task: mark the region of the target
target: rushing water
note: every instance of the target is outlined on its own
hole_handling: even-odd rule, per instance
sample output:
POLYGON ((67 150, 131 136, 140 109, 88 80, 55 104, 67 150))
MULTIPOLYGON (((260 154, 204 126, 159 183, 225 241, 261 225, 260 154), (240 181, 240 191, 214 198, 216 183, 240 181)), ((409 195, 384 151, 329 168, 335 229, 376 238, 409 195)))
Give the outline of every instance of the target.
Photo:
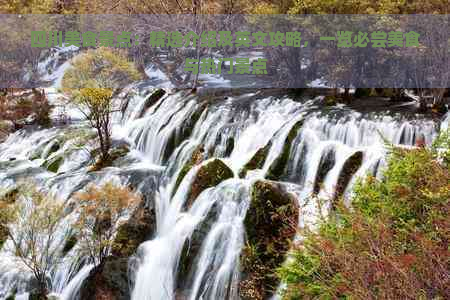
MULTIPOLYGON (((199 299, 238 299, 237 287, 240 279, 239 258, 245 239, 244 219, 250 202, 250 188, 255 180, 264 178, 271 165, 283 150, 286 139, 294 126, 301 121, 302 125, 292 142, 286 171, 281 178, 282 184, 296 196, 300 209, 300 226, 313 225, 319 214, 327 214, 332 199, 337 193, 336 186, 346 161, 359 150, 363 156, 362 163, 343 192, 347 200, 356 179, 369 173, 380 177, 386 154, 385 141, 410 147, 418 143, 430 144, 440 128, 448 128, 449 115, 441 124, 423 117, 382 112, 374 114, 363 114, 347 108, 324 109, 318 104, 320 99, 295 101, 287 97, 266 96, 258 92, 225 97, 201 97, 185 92, 170 92, 147 110, 146 99, 152 89, 141 89, 129 95, 126 109, 114 117, 114 139, 125 141, 131 145, 132 151, 115 166, 93 173, 86 172, 90 161, 89 151, 94 146, 77 147, 77 133, 89 134, 78 114, 69 112, 75 123, 64 127, 42 130, 16 132, 0 145, 0 188, 9 189, 22 180, 32 179, 69 206, 73 204, 73 194, 92 182, 99 183, 112 180, 122 184, 133 184, 154 203, 157 228, 151 239, 141 244, 136 254, 137 262, 131 274, 133 278, 132 300, 199 299), (200 167, 215 158, 219 158, 234 172, 235 176, 201 193, 190 208, 186 210, 184 205, 193 180, 200 167), (179 171, 201 144, 204 149, 208 160, 190 170, 174 194, 174 187, 179 171), (238 178, 239 171, 254 154, 270 142, 270 148, 262 169, 249 171, 244 179, 238 178), (200 243, 199 250, 193 253, 193 267, 180 277, 179 272, 183 246, 193 242, 200 243), (55 174, 42 167, 44 163, 59 158, 63 161, 55 174), (198 241, 199 231, 203 239, 198 241), (55 150, 56 140, 60 146, 55 150), (321 185, 316 181, 321 177, 321 185)), ((62 264, 54 265, 51 271, 52 293, 63 299, 77 299, 80 286, 94 266, 83 262, 75 247, 65 257, 62 264)), ((8 241, 0 251, 0 300, 15 292, 19 298, 26 298, 32 286, 31 275, 18 260, 7 251, 8 241)), ((57 246, 64 243, 75 217, 72 213, 58 230, 57 246)), ((58 93, 49 89, 52 101, 58 102, 58 93)))

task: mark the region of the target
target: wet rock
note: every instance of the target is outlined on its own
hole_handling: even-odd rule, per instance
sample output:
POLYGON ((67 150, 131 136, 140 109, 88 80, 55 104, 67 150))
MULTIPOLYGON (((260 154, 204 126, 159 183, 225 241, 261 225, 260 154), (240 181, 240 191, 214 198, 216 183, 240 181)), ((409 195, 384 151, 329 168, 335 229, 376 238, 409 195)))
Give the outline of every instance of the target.
POLYGON ((8 237, 8 230, 4 223, 3 225, 1 219, 0 221, 0 249, 1 249, 3 245, 6 241, 8 237))
POLYGON ((63 256, 64 256, 71 251, 78 241, 77 237, 75 234, 71 234, 65 241, 64 246, 62 250, 62 252, 63 256))
POLYGON ((189 209, 199 194, 206 189, 217 185, 221 182, 234 176, 232 170, 224 163, 220 159, 215 159, 203 166, 199 169, 191 186, 191 189, 187 198, 185 205, 185 209, 189 209))
POLYGON ((116 257, 120 257, 125 258, 134 255, 139 245, 145 241, 154 234, 156 227, 156 216, 154 211, 144 205, 143 201, 129 219, 123 224, 119 226, 117 233, 111 248, 111 254, 116 257))
POLYGON ((52 154, 56 152, 60 149, 61 145, 60 146, 59 140, 58 142, 57 140, 53 142, 45 158, 47 158, 52 154))
POLYGON ((352 177, 357 171, 360 167, 362 163, 363 159, 363 151, 357 151, 348 158, 344 164, 340 173, 336 188, 334 199, 339 199, 343 194, 352 177))
POLYGON ((288 162, 291 149, 293 141, 298 136, 299 131, 303 124, 303 120, 301 120, 294 124, 294 126, 290 130, 287 136, 282 150, 280 154, 274 161, 270 167, 266 175, 266 178, 272 180, 277 180, 284 174, 287 167, 288 162))
POLYGON ((244 166, 240 171, 239 173, 239 177, 244 179, 248 170, 260 169, 262 168, 264 164, 272 144, 271 140, 265 146, 259 149, 258 150, 253 156, 244 166))
POLYGON ((63 161, 63 157, 61 156, 56 156, 44 162, 44 166, 47 170, 51 172, 56 173, 58 172, 59 168, 63 161))
POLYGON ((182 142, 190 137, 195 125, 204 111, 208 105, 207 103, 202 103, 204 104, 199 105, 195 111, 189 116, 187 118, 183 123, 182 129, 173 131, 170 137, 164 150, 163 161, 167 163, 167 161, 174 151, 182 142))
POLYGON ((151 95, 146 98, 143 108, 138 117, 140 118, 143 117, 147 110, 158 102, 166 93, 163 89, 158 89, 151 94, 151 95))
MULTIPOLYGON (((106 160, 99 157, 96 160, 94 164, 89 167, 89 172, 95 172, 100 170, 104 168, 112 166, 115 161, 126 156, 129 153, 130 149, 128 144, 126 143, 113 143, 111 148, 109 152, 109 156, 106 160)), ((100 149, 96 149, 92 151, 91 156, 95 157, 100 155, 100 149)))
POLYGON ((204 147, 203 145, 199 145, 193 152, 189 161, 185 163, 185 164, 178 174, 177 179, 175 185, 173 189, 172 195, 175 194, 179 186, 186 175, 192 168, 192 167, 197 165, 201 163, 204 160, 205 156, 205 152, 204 147))
POLYGON ((107 257, 100 265, 91 270, 89 275, 81 286, 79 294, 79 299, 88 300, 130 300, 130 292, 128 276, 128 258, 107 257))
POLYGON ((197 263, 199 258, 200 251, 203 243, 206 237, 219 216, 220 211, 217 203, 216 202, 208 213, 206 217, 197 227, 190 238, 190 239, 185 242, 182 249, 178 265, 177 288, 180 290, 186 290, 188 283, 192 282, 194 274, 193 273, 194 267, 197 263))
POLYGON ((247 235, 247 243, 241 255, 242 273, 242 279, 239 285, 239 294, 242 299, 268 299, 275 291, 279 283, 275 273, 277 268, 281 266, 290 247, 290 242, 294 237, 297 229, 299 212, 296 200, 290 195, 281 190, 279 185, 266 181, 258 181, 253 185, 250 206, 245 217, 244 224, 247 235))
POLYGON ((315 179, 314 184, 314 188, 313 190, 316 195, 319 192, 325 178, 328 173, 333 167, 335 163, 336 159, 335 158, 335 153, 334 149, 331 149, 323 156, 321 158, 318 169, 315 179))
POLYGON ((225 154, 225 158, 226 157, 230 156, 234 149, 235 145, 235 141, 233 137, 229 137, 226 141, 226 146, 224 156, 225 154))

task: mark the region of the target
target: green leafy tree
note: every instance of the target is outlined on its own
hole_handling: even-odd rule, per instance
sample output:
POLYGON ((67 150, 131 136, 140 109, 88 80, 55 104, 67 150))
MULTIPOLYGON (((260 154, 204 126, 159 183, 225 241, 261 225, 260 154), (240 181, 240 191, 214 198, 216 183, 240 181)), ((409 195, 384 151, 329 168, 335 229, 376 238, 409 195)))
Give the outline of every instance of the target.
POLYGON ((72 62, 72 67, 67 70, 62 79, 62 88, 65 93, 71 97, 71 101, 76 105, 97 132, 98 139, 100 146, 100 161, 107 162, 110 158, 109 152, 111 147, 111 114, 119 109, 120 103, 114 100, 114 96, 119 92, 121 87, 130 82, 141 78, 141 75, 136 68, 133 62, 128 60, 125 53, 106 48, 99 48, 94 50, 89 50, 75 57, 72 62))

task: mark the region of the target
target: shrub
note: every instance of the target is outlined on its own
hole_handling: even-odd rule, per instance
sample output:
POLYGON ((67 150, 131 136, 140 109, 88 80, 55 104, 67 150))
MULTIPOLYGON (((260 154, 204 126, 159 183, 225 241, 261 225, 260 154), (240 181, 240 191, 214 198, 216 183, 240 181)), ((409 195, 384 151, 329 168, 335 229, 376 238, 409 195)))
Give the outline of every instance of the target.
POLYGON ((57 201, 47 194, 40 191, 35 186, 27 187, 21 185, 14 200, 12 198, 0 200, 0 221, 3 232, 7 234, 10 242, 7 245, 9 251, 18 258, 29 271, 31 271, 38 283, 38 296, 43 297, 47 294, 51 285, 49 281, 49 276, 52 268, 62 262, 62 257, 58 254, 61 249, 57 242, 57 237, 60 233, 60 227, 65 216, 63 203, 57 201))
POLYGON ((294 248, 292 260, 279 270, 279 275, 287 285, 284 295, 285 299, 429 299, 448 299, 450 295, 450 256, 449 248, 450 234, 450 176, 449 169, 436 161, 432 151, 422 148, 411 150, 393 148, 382 181, 370 177, 356 186, 351 209, 342 206, 337 208, 336 213, 327 220, 321 222, 316 232, 304 231, 305 239, 294 248))
POLYGON ((113 183, 107 183, 102 186, 98 187, 90 185, 85 192, 78 193, 76 197, 79 201, 79 205, 78 209, 79 215, 79 219, 76 226, 79 232, 79 241, 82 253, 90 258, 92 262, 99 264, 107 257, 114 241, 114 237, 116 233, 117 226, 120 220, 125 217, 127 213, 137 206, 141 199, 137 194, 133 193, 130 189, 112 184, 113 183))

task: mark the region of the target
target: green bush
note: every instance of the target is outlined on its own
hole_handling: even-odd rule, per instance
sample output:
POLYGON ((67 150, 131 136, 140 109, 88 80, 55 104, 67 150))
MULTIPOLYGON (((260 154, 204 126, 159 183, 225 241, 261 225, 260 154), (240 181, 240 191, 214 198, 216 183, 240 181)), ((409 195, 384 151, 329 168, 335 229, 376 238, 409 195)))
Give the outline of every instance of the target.
POLYGON ((436 160, 435 151, 422 148, 410 150, 393 148, 382 181, 371 177, 356 185, 351 209, 342 206, 327 220, 322 221, 316 231, 303 232, 305 239, 294 247, 293 259, 279 270, 278 274, 287 285, 283 295, 287 299, 450 299, 450 253, 449 249, 450 233, 450 174, 448 166, 440 163, 436 160))

